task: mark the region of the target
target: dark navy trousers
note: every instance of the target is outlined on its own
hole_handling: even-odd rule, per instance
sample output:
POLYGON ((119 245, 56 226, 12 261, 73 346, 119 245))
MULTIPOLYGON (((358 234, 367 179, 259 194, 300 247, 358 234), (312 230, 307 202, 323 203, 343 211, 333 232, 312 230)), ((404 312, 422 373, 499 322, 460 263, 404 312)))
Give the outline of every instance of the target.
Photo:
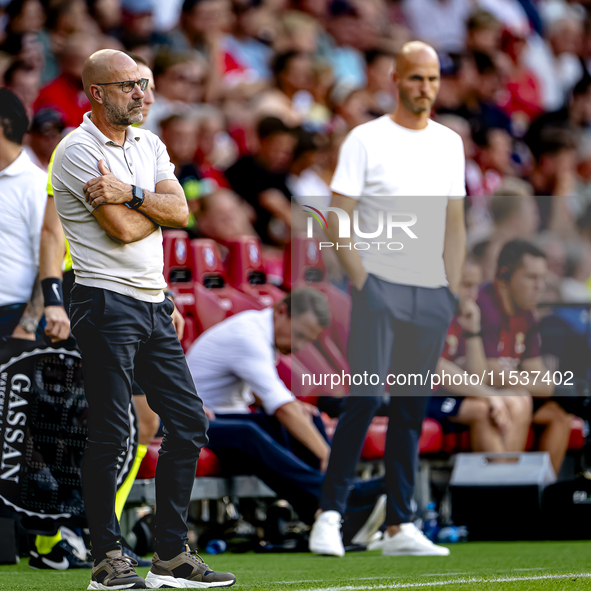
POLYGON ((456 298, 447 286, 433 289, 389 283, 370 274, 361 291, 352 288, 351 328, 348 345, 348 356, 352 375, 367 373, 367 385, 352 386, 345 408, 340 416, 333 440, 330 460, 322 493, 321 510, 335 510, 344 515, 348 497, 354 481, 356 467, 368 428, 376 412, 382 407, 388 374, 397 375, 399 384, 406 380, 406 385, 394 385, 389 388, 390 398, 388 409, 389 423, 384 460, 386 469, 387 507, 386 525, 397 525, 411 520, 411 501, 414 490, 414 478, 418 460, 418 445, 430 391, 429 371, 433 373, 442 351, 447 331, 456 308, 456 298), (371 373, 380 376, 374 386, 369 383, 371 373))
MULTIPOLYGON (((255 474, 282 498, 290 502, 302 521, 309 524, 313 523, 315 513, 318 508, 325 474, 299 457, 290 449, 280 443, 270 427, 275 419, 259 412, 251 415, 232 415, 232 419, 225 415, 219 415, 209 423, 208 433, 209 441, 208 447, 219 457, 225 473, 229 475, 255 474), (266 417, 269 421, 264 421, 261 417, 266 417)), ((383 479, 353 482, 353 489, 349 500, 351 505, 356 506, 373 505, 377 497, 384 492, 383 479)))
POLYGON ((83 494, 90 531, 94 560, 100 560, 109 551, 118 548, 121 535, 115 512, 116 477, 119 458, 127 448, 129 434, 128 413, 134 379, 146 395, 149 405, 161 418, 165 431, 156 472, 156 550, 162 558, 169 559, 181 552, 188 539, 186 521, 200 448, 207 444, 206 434, 208 423, 171 320, 173 303, 167 299, 160 303, 148 303, 107 290, 75 284, 72 290, 70 311, 72 331, 82 352, 85 392, 89 407, 88 436, 82 471, 83 494))

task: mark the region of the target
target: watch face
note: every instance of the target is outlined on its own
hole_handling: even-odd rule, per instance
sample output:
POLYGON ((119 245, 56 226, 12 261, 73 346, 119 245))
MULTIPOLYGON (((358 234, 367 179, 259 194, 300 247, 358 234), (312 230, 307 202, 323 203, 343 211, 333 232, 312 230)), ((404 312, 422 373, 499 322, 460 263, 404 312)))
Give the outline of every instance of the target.
POLYGON ((20 323, 21 326, 26 332, 31 333, 35 332, 39 323, 36 320, 32 319, 22 319, 20 323))

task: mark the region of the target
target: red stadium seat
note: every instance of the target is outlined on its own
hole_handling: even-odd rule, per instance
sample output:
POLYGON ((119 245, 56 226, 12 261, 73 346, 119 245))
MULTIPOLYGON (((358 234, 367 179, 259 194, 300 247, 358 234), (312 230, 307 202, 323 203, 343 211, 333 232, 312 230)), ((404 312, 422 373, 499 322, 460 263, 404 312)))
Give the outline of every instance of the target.
POLYGON ((190 247, 190 241, 187 233, 181 230, 168 230, 163 233, 164 267, 163 272, 165 280, 171 288, 174 284, 181 283, 188 283, 193 281, 192 273, 193 263, 192 251, 190 247))
POLYGON ((190 241, 193 255, 193 275, 195 284, 203 287, 218 298, 220 305, 226 312, 226 317, 243 311, 257 308, 252 300, 232 287, 228 284, 227 277, 217 244, 212 239, 198 239, 190 241))
MULTIPOLYGON (((469 452, 471 451, 470 433, 467 429, 458 433, 451 433, 443 435, 443 443, 441 451, 446 453, 469 452)), ((571 451, 577 451, 583 448, 585 442, 584 431, 584 422, 581 418, 574 416, 572 420, 572 425, 568 448, 571 451)), ((540 427, 530 428, 526 444, 526 451, 531 451, 538 448, 538 441, 541 431, 540 427)), ((421 453, 428 453, 423 451, 421 453)))
POLYGON ((207 448, 203 448, 200 453, 199 459, 197 464, 196 475, 197 477, 218 475, 221 471, 221 465, 216 455, 212 451, 207 448))
POLYGON ((183 337, 181 344, 185 353, 186 353, 191 345, 195 340, 197 336, 196 332, 195 323, 192 317, 186 316, 184 318, 185 323, 183 337))
MULTIPOLYGON (((383 458, 385 450, 388 425, 388 417, 375 417, 370 425, 361 454, 361 459, 365 461, 374 461, 383 458)), ((432 454, 442 451, 444 440, 443 432, 441 426, 437 421, 427 418, 423 423, 419 446, 421 454, 432 454)), ((332 419, 323 413, 322 417, 327 435, 332 438, 337 425, 338 419, 332 419)))
POLYGON ((458 434, 454 433, 443 433, 443 439, 441 451, 444 453, 452 454, 455 451, 457 446, 459 445, 458 440, 459 439, 458 434))
POLYGON ((155 477, 156 467, 158 459, 158 454, 161 444, 162 438, 155 438, 148 446, 146 455, 143 459, 137 474, 137 479, 150 479, 155 477))
MULTIPOLYGON (((138 472, 137 479, 151 479, 155 477, 158 458, 158 453, 162 442, 162 438, 155 438, 148 447, 146 455, 141 464, 138 472)), ((213 452, 206 448, 202 448, 197 466, 196 476, 215 476, 221 472, 221 467, 218 459, 213 452)))
POLYGON ((272 305, 284 297, 285 293, 274 285, 268 283, 263 259, 260 241, 254 237, 246 236, 226 243, 229 252, 226 264, 228 282, 231 286, 252 299, 256 306, 262 309, 272 305))
POLYGON ((317 345, 319 349, 333 367, 340 373, 344 371, 349 373, 349 366, 346 360, 347 346, 349 330, 351 303, 350 296, 330 283, 326 278, 326 271, 322 258, 318 240, 314 238, 307 238, 304 234, 293 237, 285 252, 285 272, 283 288, 290 290, 300 287, 312 287, 324 293, 328 300, 332 314, 332 323, 323 333, 317 345))
POLYGON ((430 454, 440 452, 443 446, 443 431, 441 425, 436 421, 427 417, 423 423, 422 430, 419 442, 419 452, 422 454, 430 454))
POLYGON ((388 419, 385 417, 376 417, 373 420, 368 430, 364 444, 361 453, 361 459, 367 461, 371 461, 380 459, 384 456, 388 423, 388 419))
POLYGON ((167 273, 170 278, 170 286, 176 293, 175 303, 183 316, 192 320, 194 327, 193 340, 203 332, 233 314, 258 307, 254 301, 227 284, 227 278, 217 243, 208 239, 189 240, 173 234, 168 240, 167 251, 169 255, 167 273), (177 277, 189 276, 190 281, 176 281, 177 277), (179 260, 179 253, 183 255, 179 260), (184 266, 180 267, 180 260, 184 266))

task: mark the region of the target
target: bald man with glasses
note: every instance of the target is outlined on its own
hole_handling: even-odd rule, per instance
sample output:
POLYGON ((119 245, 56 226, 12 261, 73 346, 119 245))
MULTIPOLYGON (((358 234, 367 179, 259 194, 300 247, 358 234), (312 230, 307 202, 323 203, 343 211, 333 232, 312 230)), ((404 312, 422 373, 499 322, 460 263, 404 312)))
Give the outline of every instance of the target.
POLYGON ((56 151, 52 173, 55 205, 69 242, 75 276, 70 309, 72 331, 82 352, 86 395, 89 404, 88 437, 83 463, 82 478, 85 507, 90 529, 94 562, 89 589, 194 588, 229 586, 235 582, 234 574, 213 572, 187 545, 187 515, 199 451, 207 442, 207 421, 170 316, 175 305, 164 296, 163 259, 161 226, 183 228, 187 223, 189 214, 186 200, 163 143, 151 132, 131 126, 142 120, 143 96, 149 80, 140 78, 137 63, 121 51, 103 50, 91 55, 84 66, 83 82, 92 110, 84 115, 83 123, 62 141, 56 151), (119 524, 115 514, 117 463, 127 446, 129 406, 134 379, 146 394, 149 405, 162 419, 165 429, 156 475, 156 552, 146 581, 135 573, 136 562, 121 553, 119 524))

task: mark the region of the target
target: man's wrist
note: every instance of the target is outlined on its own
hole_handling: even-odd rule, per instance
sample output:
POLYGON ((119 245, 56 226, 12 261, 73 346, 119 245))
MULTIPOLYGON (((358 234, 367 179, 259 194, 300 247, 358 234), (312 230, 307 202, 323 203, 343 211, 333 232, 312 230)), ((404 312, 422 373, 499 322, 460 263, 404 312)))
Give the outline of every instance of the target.
POLYGON ((23 317, 19 322, 19 326, 28 334, 34 334, 38 327, 39 321, 34 318, 27 318, 23 317))
POLYGON ((478 337, 482 337, 482 330, 477 330, 479 331, 465 331, 462 333, 462 337, 466 339, 471 338, 478 337))
POLYGON ((63 291, 62 286, 62 280, 57 277, 49 277, 41 281, 41 285, 44 299, 44 307, 53 306, 57 306, 64 307, 63 291))
POLYGON ((143 189, 134 185, 131 185, 131 199, 124 204, 130 209, 135 210, 140 208, 143 205, 145 197, 145 193, 143 189))

